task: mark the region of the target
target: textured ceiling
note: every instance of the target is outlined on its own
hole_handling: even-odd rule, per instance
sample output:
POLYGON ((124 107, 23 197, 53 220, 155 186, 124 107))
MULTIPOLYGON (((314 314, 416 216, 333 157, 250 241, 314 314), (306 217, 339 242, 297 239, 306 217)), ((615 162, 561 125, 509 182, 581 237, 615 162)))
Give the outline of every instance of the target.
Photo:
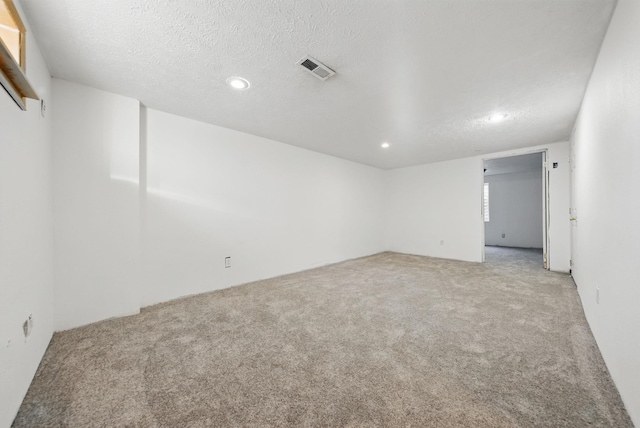
POLYGON ((146 106, 385 169, 419 164, 566 140, 570 135, 584 91, 616 1, 612 0, 444 0, 436 1, 361 0, 337 1, 305 0, 218 1, 202 0, 21 0, 53 76, 139 99, 146 106), (307 73, 295 63, 307 53, 338 72, 324 83, 307 73), (233 91, 224 82, 229 76, 241 76, 252 82, 249 91, 233 91), (487 122, 486 118, 496 110, 509 114, 501 124, 487 122), (389 149, 379 148, 383 140, 392 144, 389 149))

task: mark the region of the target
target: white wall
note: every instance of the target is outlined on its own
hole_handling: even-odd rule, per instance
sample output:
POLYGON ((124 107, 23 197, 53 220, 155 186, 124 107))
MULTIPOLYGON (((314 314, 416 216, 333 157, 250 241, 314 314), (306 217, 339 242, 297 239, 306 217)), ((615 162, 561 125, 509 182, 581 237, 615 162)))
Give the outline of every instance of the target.
POLYGON ((547 150, 547 162, 558 162, 558 168, 550 170, 550 218, 549 233, 550 237, 549 260, 551 270, 569 272, 570 248, 570 234, 569 211, 570 199, 569 142, 562 142, 548 145, 424 165, 392 170, 387 172, 387 220, 386 231, 387 247, 392 251, 478 262, 482 261, 484 245, 484 222, 482 217, 483 159, 512 156, 547 150))
POLYGON ((489 183, 489 205, 490 221, 485 223, 485 245, 494 245, 527 248, 543 248, 543 244, 542 169, 521 172, 491 175, 485 176, 485 183, 489 183))
POLYGON ((383 251, 382 223, 384 171, 246 134, 153 110, 147 108, 145 129, 148 166, 144 249, 146 284, 142 304, 146 305, 186 295, 217 289, 383 251), (231 256, 232 268, 224 269, 224 256, 231 256))
POLYGON ((62 330, 108 318, 139 312, 140 272, 138 177, 139 101, 53 78, 53 100, 50 111, 53 117, 54 225, 55 263, 55 329, 62 330))
POLYGON ((466 158, 457 160, 391 170, 387 172, 387 244, 389 250, 406 253, 479 262, 483 259, 480 245, 482 237, 481 206, 482 158, 466 158))
POLYGON ((637 46, 640 39, 640 1, 620 0, 612 19, 583 102, 572 140, 575 167, 573 176, 574 198, 577 220, 573 232, 573 273, 588 321, 607 365, 631 417, 636 425, 640 425, 640 289, 640 186, 640 53, 637 46), (596 288, 600 289, 600 304, 596 302, 596 288))
MULTIPOLYGON (((38 100, 27 100, 27 111, 21 111, 7 94, 0 87, 0 426, 5 427, 11 424, 53 333, 53 291, 52 216, 50 115, 42 119, 38 100), (25 340, 21 325, 31 313, 33 320, 32 334, 25 340)), ((49 73, 31 32, 28 27, 27 38, 27 77, 39 96, 50 102, 50 80, 49 73)), ((24 18, 19 2, 18 8, 24 18)))
POLYGON ((144 108, 135 100, 53 78, 54 152, 55 274, 56 330, 66 329, 109 318, 138 312, 141 306, 301 270, 382 251, 383 171, 254 136, 144 108), (231 256, 232 268, 224 268, 224 256, 231 256))

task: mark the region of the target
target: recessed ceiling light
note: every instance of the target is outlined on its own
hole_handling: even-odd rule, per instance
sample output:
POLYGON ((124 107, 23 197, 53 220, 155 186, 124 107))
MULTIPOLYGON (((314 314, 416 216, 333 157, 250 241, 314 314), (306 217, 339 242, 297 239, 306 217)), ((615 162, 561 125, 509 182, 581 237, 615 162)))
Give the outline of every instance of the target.
POLYGON ((391 145, 387 142, 383 142, 381 145, 382 148, 389 148, 390 146, 391 145))
POLYGON ((501 113, 496 113, 491 116, 490 116, 488 120, 491 122, 500 122, 504 120, 507 116, 507 114, 501 113))
POLYGON ((229 77, 226 81, 226 83, 230 86, 235 89, 242 90, 247 89, 251 86, 250 85, 249 81, 243 78, 239 77, 229 77))

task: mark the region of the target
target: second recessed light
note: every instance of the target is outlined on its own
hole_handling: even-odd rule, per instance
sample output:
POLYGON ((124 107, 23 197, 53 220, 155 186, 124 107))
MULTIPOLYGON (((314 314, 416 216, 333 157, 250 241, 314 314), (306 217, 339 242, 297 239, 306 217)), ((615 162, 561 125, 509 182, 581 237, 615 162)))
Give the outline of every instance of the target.
POLYGON ((387 142, 383 142, 381 145, 382 148, 389 148, 390 146, 391 145, 387 142))
POLYGON ((489 121, 495 123, 503 121, 507 116, 507 114, 501 113, 496 113, 489 117, 489 121))
POLYGON ((226 83, 230 86, 235 89, 240 90, 249 89, 250 85, 249 81, 243 78, 239 77, 229 77, 226 81, 226 83))

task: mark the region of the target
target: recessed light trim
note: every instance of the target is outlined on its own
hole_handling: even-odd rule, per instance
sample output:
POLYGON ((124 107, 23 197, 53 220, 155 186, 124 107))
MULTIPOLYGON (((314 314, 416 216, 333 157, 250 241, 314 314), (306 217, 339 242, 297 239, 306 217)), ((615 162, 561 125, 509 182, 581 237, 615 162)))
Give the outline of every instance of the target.
POLYGON ((386 148, 385 149, 390 147, 390 144, 387 142, 383 142, 381 145, 382 148, 386 148))
POLYGON ((250 85, 249 81, 241 77, 234 76, 229 78, 225 80, 227 84, 234 89, 239 90, 243 90, 247 89, 251 86, 250 85))
POLYGON ((495 123, 501 122, 506 119, 508 115, 504 113, 493 113, 488 119, 490 122, 495 123))

